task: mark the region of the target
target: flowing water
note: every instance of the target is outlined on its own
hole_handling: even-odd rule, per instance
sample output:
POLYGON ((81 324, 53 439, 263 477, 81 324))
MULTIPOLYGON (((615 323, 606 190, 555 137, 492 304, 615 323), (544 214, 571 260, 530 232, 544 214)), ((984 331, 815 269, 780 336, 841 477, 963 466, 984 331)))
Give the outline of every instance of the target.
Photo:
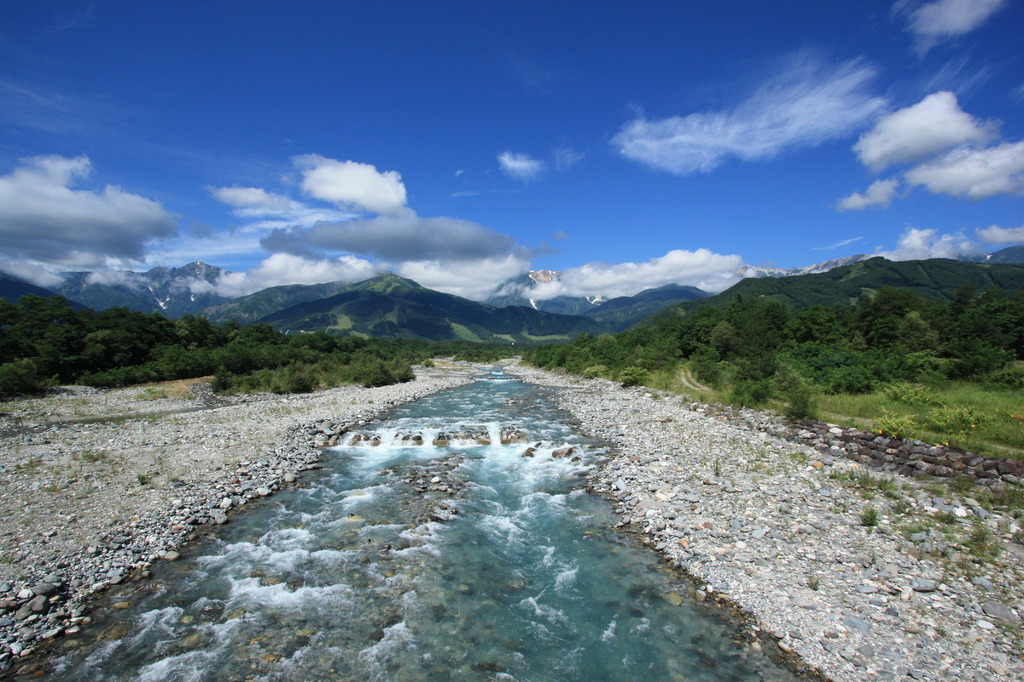
POLYGON ((688 584, 629 536, 610 527, 617 521, 608 501, 585 492, 584 473, 602 459, 601 445, 577 436, 539 388, 513 381, 496 371, 479 383, 438 394, 395 410, 387 421, 368 427, 328 453, 320 479, 307 488, 283 492, 253 508, 190 549, 181 561, 160 564, 146 590, 112 596, 111 601, 131 599, 131 609, 110 609, 96 618, 89 641, 55 661, 53 679, 222 680, 784 680, 793 676, 761 652, 739 641, 739 626, 686 596, 688 584))

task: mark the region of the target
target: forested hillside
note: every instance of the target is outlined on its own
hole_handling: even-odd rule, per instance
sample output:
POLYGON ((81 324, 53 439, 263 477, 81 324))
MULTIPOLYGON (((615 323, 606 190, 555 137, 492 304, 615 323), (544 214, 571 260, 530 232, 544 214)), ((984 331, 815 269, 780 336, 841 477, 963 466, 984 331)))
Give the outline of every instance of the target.
POLYGON ((986 264, 940 259, 893 261, 877 257, 821 273, 775 278, 744 279, 720 294, 699 300, 682 303, 665 309, 649 320, 648 324, 707 305, 726 309, 737 295, 762 298, 788 304, 796 308, 852 304, 871 297, 881 289, 889 287, 911 292, 925 299, 950 302, 964 286, 971 287, 978 291, 995 288, 1007 291, 1024 291, 1024 266, 1004 263, 986 264))
POLYGON ((344 383, 359 383, 370 387, 413 379, 409 366, 441 350, 422 343, 332 336, 322 333, 287 336, 264 324, 241 326, 230 323, 218 326, 192 314, 173 321, 157 313, 146 314, 116 307, 99 312, 90 309, 76 310, 62 297, 46 298, 28 295, 15 304, 0 299, 0 394, 31 392, 51 385, 76 383, 94 386, 117 386, 154 381, 214 375, 214 388, 221 391, 250 391, 299 392, 344 383))
MULTIPOLYGON (((700 305, 685 316, 670 316, 649 327, 612 335, 578 337, 571 345, 534 347, 524 354, 527 362, 549 369, 561 368, 587 376, 601 376, 625 383, 677 388, 681 370, 740 405, 782 404, 792 417, 813 416, 816 396, 863 394, 884 390, 904 401, 921 405, 917 412, 937 421, 956 422, 960 432, 978 428, 983 421, 1003 420, 1005 435, 1014 431, 1015 447, 1024 448, 1024 418, 1019 397, 1024 386, 1024 369, 1016 366, 1024 357, 1024 293, 992 289, 979 293, 969 286, 961 288, 949 302, 930 300, 908 290, 884 289, 856 303, 799 309, 769 298, 737 296, 725 307, 700 305), (936 392, 960 381, 1010 391, 1002 404, 1015 405, 986 416, 974 407, 948 408, 935 399, 936 392)), ((909 433, 913 425, 909 421, 891 428, 909 433)))

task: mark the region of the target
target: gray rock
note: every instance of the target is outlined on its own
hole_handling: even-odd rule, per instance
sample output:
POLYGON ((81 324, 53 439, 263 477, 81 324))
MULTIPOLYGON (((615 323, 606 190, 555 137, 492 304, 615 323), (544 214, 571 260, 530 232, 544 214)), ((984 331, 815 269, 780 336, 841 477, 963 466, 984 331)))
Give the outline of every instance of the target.
POLYGON ((910 586, 915 592, 927 593, 934 592, 937 588, 937 584, 934 580, 920 578, 912 581, 910 586))
POLYGON ((1021 622, 1021 617, 1008 607, 1000 602, 991 601, 982 604, 982 611, 988 616, 1008 623, 1012 623, 1016 624, 1021 622))
POLYGON ((989 591, 993 591, 995 589, 995 585, 991 581, 986 578, 982 577, 977 577, 972 579, 972 583, 977 586, 989 591))
POLYGON ((871 625, 865 621, 853 615, 848 614, 843 617, 842 622, 847 629, 863 635, 869 634, 871 627, 871 625))
POLYGON ((56 592, 58 588, 56 584, 45 582, 34 584, 31 590, 36 595, 49 596, 56 592))

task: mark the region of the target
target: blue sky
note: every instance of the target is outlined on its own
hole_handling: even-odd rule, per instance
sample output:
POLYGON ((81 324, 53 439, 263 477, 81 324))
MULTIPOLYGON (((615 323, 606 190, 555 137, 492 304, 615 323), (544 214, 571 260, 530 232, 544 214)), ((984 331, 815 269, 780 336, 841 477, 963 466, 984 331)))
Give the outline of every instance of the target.
POLYGON ((1024 241, 1024 3, 1019 0, 708 2, 154 2, 8 1, 0 4, 0 269, 48 285, 66 270, 94 270, 99 281, 118 271, 201 260, 235 271, 215 286, 231 296, 278 284, 363 279, 388 269, 437 289, 481 299, 506 279, 531 269, 561 269, 562 279, 537 294, 623 295, 673 282, 719 291, 733 282, 741 265, 796 267, 863 252, 906 258, 989 252, 1024 241))

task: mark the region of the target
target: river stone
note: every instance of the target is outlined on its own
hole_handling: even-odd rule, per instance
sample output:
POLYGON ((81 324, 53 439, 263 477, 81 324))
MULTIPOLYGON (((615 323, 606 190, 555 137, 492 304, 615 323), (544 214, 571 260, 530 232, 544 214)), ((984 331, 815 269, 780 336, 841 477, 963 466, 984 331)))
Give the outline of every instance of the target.
POLYGON ((49 596, 58 590, 57 585, 51 583, 43 582, 33 585, 31 591, 36 595, 49 596))
POLYGON ((937 588, 937 584, 934 580, 920 578, 912 581, 911 588, 915 591, 925 593, 934 592, 937 588))
POLYGON ((848 614, 843 617, 842 622, 845 627, 849 630, 865 635, 869 634, 871 628, 870 624, 855 616, 848 614))
POLYGON ((991 591, 995 590, 995 586, 989 579, 982 577, 977 577, 972 580, 973 584, 986 590, 991 591))
POLYGON ((1009 607, 999 602, 991 601, 983 604, 982 607, 983 612, 988 616, 1002 621, 1015 624, 1021 622, 1021 618, 1013 611, 1009 607))

